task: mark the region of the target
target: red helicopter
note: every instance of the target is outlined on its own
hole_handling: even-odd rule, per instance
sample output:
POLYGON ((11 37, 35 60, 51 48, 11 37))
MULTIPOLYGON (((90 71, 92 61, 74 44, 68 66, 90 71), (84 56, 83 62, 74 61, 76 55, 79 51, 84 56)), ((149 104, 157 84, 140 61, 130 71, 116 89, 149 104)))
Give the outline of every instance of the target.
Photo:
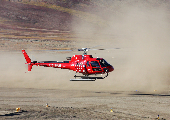
POLYGON ((75 79, 70 79, 70 81, 95 81, 97 79, 103 79, 108 76, 108 73, 113 71, 114 70, 113 66, 108 63, 105 59, 101 58, 93 58, 92 55, 87 55, 87 50, 88 52, 90 48, 81 48, 83 49, 78 49, 78 51, 84 51, 83 55, 73 55, 73 57, 66 57, 67 61, 68 60, 70 61, 57 62, 59 61, 42 61, 36 62, 38 61, 32 61, 31 63, 31 60, 25 51, 26 50, 22 50, 22 52, 25 58, 27 63, 24 64, 28 64, 28 71, 31 71, 33 65, 39 66, 50 67, 56 68, 67 69, 72 70, 77 72, 75 73, 81 73, 84 75, 82 76, 78 76, 74 75, 75 79), (106 74, 106 76, 104 77, 96 77, 98 76, 91 77, 88 75, 96 75, 99 74, 106 74), (78 77, 81 79, 76 79, 78 77))

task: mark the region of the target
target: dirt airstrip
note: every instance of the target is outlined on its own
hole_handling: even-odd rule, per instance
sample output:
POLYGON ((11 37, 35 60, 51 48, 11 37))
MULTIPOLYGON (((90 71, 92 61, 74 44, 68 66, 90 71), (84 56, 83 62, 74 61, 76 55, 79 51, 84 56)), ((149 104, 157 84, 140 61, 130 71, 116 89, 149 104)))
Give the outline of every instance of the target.
POLYGON ((116 120, 123 119, 121 120, 131 119, 137 119, 142 120, 140 119, 152 120, 157 119, 158 114, 160 119, 166 119, 166 120, 170 119, 169 114, 170 116, 169 107, 169 99, 170 95, 166 93, 162 94, 149 94, 138 92, 132 92, 114 91, 110 92, 90 91, 74 90, 44 89, 16 89, 0 88, 0 106, 1 104, 0 113, 0 119, 112 119, 116 120), (22 108, 19 112, 15 112, 15 108, 19 108, 18 107, 22 108), (45 106, 48 102, 48 107, 45 106))

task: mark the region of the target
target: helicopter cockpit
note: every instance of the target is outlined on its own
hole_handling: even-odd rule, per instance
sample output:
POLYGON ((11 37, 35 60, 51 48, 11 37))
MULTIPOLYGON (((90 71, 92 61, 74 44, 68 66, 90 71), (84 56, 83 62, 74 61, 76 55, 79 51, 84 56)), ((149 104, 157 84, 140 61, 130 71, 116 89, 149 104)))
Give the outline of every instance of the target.
POLYGON ((87 67, 91 66, 90 65, 91 64, 92 67, 100 67, 101 64, 101 67, 105 67, 110 66, 109 62, 108 64, 106 60, 102 59, 100 60, 98 61, 100 62, 96 61, 90 61, 90 64, 89 63, 89 61, 87 61, 87 67))
POLYGON ((101 67, 102 69, 104 66, 104 68, 112 65, 110 65, 110 64, 105 61, 107 60, 101 59, 97 59, 100 61, 87 61, 87 68, 89 68, 91 66, 94 72, 95 71, 102 71, 101 67))

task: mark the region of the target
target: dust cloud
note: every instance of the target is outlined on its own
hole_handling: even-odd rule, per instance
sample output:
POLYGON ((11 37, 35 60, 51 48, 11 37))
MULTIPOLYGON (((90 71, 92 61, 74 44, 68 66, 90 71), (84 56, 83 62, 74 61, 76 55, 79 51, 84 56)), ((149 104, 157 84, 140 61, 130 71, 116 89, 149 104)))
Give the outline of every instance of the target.
MULTIPOLYGON (((6 52, 8 53, 1 52, 1 57, 0 61, 1 63, 1 67, 0 72, 1 70, 0 80, 1 82, 0 87, 4 87, 21 88, 32 88, 51 89, 63 89, 67 87, 68 87, 68 85, 69 79, 74 75, 70 75, 71 72, 68 70, 64 70, 52 68, 45 67, 41 66, 42 67, 33 66, 32 70, 29 73, 28 70, 28 65, 25 65, 26 62, 24 57, 22 53, 22 51, 18 52, 10 52, 12 53, 6 52)), ((32 51, 28 50, 26 51, 32 60, 43 61, 48 61, 46 60, 55 61, 61 61, 66 60, 65 55, 67 55, 67 53, 66 52, 63 56, 62 54, 64 53, 51 52, 47 52, 37 53, 36 51, 32 51)))
POLYGON ((77 45, 81 47, 91 46, 90 47, 98 45, 104 45, 101 47, 108 48, 122 48, 117 50, 108 50, 104 52, 99 51, 95 52, 98 57, 102 57, 104 58, 115 67, 115 71, 112 72, 105 82, 96 86, 100 89, 115 90, 128 90, 151 91, 157 90, 159 91, 167 89, 169 83, 170 62, 169 64, 170 52, 169 54, 170 36, 169 34, 170 30, 170 16, 169 1, 161 1, 157 0, 155 1, 149 0, 145 1, 135 0, 123 0, 119 1, 117 0, 113 1, 102 1, 98 2, 96 6, 89 10, 93 14, 98 14, 103 21, 105 21, 105 26, 101 28, 101 26, 92 25, 87 23, 82 22, 74 24, 75 31, 77 34, 77 39, 82 38, 92 41, 87 43, 83 40, 77 45))
MULTIPOLYGON (((72 82, 68 80, 74 77, 75 72, 66 70, 33 66, 32 72, 26 72, 28 67, 24 65, 25 61, 21 51, 15 54, 11 53, 0 54, 1 56, 0 62, 1 66, 0 70, 1 74, 0 78, 1 82, 0 87, 18 87, 33 88, 56 89, 81 90, 108 91, 118 91, 122 90, 129 91, 147 91, 152 92, 155 90, 159 91, 166 90, 170 83, 169 80, 170 64, 169 60, 170 56, 169 50, 170 40, 170 10, 168 7, 170 3, 166 1, 152 0, 145 1, 135 0, 120 0, 122 1, 114 0, 106 1, 98 1, 98 4, 95 5, 86 10, 87 11, 98 16, 96 22, 101 21, 100 24, 91 23, 87 21, 85 23, 83 20, 77 21, 73 21, 73 25, 72 27, 77 36, 77 43, 76 47, 92 47, 98 45, 103 48, 110 48, 105 51, 88 51, 95 57, 101 57, 105 59, 114 66, 115 70, 104 80, 97 80, 94 82, 72 82), (112 49, 117 47, 122 49, 112 49)), ((50 60, 56 60, 61 61, 66 60, 65 58, 73 55, 74 54, 83 54, 81 53, 46 53, 42 52, 41 54, 32 52, 38 58, 37 61, 50 60)), ((25 51, 29 54, 30 56, 30 51, 25 51)))

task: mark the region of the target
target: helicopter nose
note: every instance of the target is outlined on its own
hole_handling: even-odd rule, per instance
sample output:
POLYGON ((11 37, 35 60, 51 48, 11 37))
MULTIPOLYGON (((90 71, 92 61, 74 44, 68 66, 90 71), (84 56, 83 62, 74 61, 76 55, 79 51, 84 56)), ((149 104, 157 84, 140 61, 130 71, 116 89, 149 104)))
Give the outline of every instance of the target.
POLYGON ((107 66, 109 67, 102 69, 106 72, 110 72, 114 70, 114 67, 112 66, 107 66))
POLYGON ((114 67, 113 66, 109 66, 109 72, 113 71, 114 69, 114 67))

